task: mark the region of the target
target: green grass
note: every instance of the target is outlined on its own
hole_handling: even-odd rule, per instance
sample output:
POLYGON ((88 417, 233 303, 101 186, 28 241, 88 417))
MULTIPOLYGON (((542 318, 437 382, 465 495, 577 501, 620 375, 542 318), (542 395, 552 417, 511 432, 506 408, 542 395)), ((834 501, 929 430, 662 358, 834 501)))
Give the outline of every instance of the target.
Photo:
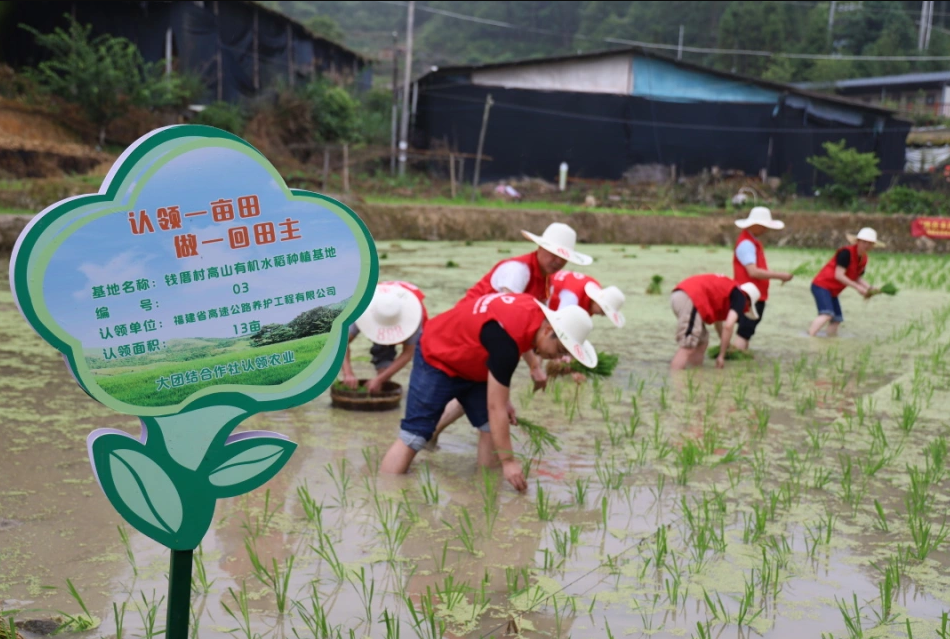
POLYGON ((98 384, 109 394, 123 402, 141 406, 164 406, 176 404, 193 393, 206 387, 237 382, 243 385, 275 385, 285 382, 308 366, 320 353, 327 341, 327 335, 318 335, 257 348, 249 349, 240 353, 228 353, 184 362, 162 363, 140 370, 97 377, 98 384), (229 376, 156 392, 156 380, 163 376, 168 377, 175 373, 211 368, 250 357, 268 356, 282 353, 289 350, 295 351, 295 362, 277 367, 245 373, 233 378, 229 376))
POLYGON ((471 208, 540 210, 555 211, 568 214, 584 212, 607 213, 625 215, 658 215, 676 217, 696 217, 717 212, 717 209, 700 205, 685 205, 681 208, 656 210, 603 207, 586 207, 580 204, 546 201, 514 201, 479 198, 473 203, 466 197, 453 198, 443 197, 424 198, 420 197, 408 198, 394 196, 368 195, 363 197, 368 203, 383 204, 411 204, 466 207, 471 208))
POLYGON ((0 215, 34 215, 37 211, 33 211, 24 209, 16 209, 6 208, 0 207, 0 215))

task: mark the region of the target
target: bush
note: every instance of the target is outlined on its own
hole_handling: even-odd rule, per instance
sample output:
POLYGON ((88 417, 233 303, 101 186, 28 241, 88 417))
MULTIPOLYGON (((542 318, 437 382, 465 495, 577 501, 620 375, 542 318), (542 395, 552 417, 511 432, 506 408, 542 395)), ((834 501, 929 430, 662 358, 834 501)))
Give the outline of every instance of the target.
POLYGON ((303 90, 303 96, 311 105, 312 118, 316 128, 315 136, 319 142, 356 142, 360 140, 360 103, 343 88, 336 86, 325 80, 320 79, 307 84, 303 90))
POLYGON ((868 192, 881 173, 878 167, 879 160, 874 153, 862 153, 852 148, 846 148, 846 143, 843 139, 836 143, 828 141, 822 145, 826 153, 826 156, 813 156, 808 158, 807 162, 832 179, 832 185, 824 190, 824 194, 840 205, 848 204, 860 194, 868 192))
POLYGON ((224 102, 215 102, 208 106, 194 117, 192 123, 215 127, 226 131, 238 136, 242 136, 246 123, 245 118, 238 106, 224 102))
POLYGON ((929 191, 920 191, 904 186, 895 186, 881 196, 879 206, 881 212, 896 214, 931 215, 939 213, 947 206, 940 194, 929 191))

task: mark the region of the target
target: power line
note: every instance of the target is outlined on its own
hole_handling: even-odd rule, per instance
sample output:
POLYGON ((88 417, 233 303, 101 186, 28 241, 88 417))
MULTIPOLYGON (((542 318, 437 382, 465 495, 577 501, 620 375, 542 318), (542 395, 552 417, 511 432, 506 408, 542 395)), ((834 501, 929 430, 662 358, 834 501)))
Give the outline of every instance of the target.
MULTIPOLYGON (((760 50, 740 49, 726 49, 711 47, 699 47, 683 46, 682 51, 693 53, 812 60, 863 61, 941 61, 950 62, 950 56, 908 56, 904 55, 882 56, 847 54, 819 54, 776 52, 760 50)), ((678 44, 667 44, 617 38, 600 38, 546 29, 520 26, 511 23, 452 12, 423 5, 418 5, 417 10, 424 12, 473 23, 526 32, 562 37, 570 35, 574 38, 591 42, 602 42, 615 45, 632 46, 648 49, 671 50, 679 49, 678 44)), ((381 3, 393 6, 406 7, 408 3, 398 0, 376 0, 381 3)))

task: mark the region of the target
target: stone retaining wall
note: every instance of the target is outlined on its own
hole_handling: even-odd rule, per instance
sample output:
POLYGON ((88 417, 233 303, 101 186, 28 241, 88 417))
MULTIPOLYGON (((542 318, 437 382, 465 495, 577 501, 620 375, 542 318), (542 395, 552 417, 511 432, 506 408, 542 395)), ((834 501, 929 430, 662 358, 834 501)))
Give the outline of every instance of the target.
MULTIPOLYGON (((521 228, 540 234, 548 223, 559 221, 570 224, 584 243, 695 245, 731 245, 739 231, 733 223, 734 216, 720 215, 697 217, 680 217, 579 212, 570 214, 543 211, 421 205, 387 205, 371 204, 348 198, 342 198, 360 215, 376 239, 441 240, 458 241, 521 240, 521 228)), ((786 230, 772 233, 768 243, 774 246, 832 249, 846 243, 845 234, 866 226, 875 227, 881 239, 888 243, 888 251, 921 253, 928 252, 950 253, 950 242, 912 237, 910 233, 911 216, 890 216, 863 214, 782 212, 776 209, 773 214, 786 222, 786 230)), ((29 216, 0 215, 0 252, 10 253, 18 235, 29 221, 29 216)))

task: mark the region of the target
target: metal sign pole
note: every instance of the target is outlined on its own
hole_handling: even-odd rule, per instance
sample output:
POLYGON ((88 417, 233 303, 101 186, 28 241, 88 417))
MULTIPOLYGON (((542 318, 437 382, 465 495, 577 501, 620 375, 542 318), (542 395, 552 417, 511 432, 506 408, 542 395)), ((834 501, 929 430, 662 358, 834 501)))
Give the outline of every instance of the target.
POLYGON ((188 639, 190 616, 191 588, 193 561, 193 550, 171 550, 168 597, 166 635, 167 639, 188 639))

